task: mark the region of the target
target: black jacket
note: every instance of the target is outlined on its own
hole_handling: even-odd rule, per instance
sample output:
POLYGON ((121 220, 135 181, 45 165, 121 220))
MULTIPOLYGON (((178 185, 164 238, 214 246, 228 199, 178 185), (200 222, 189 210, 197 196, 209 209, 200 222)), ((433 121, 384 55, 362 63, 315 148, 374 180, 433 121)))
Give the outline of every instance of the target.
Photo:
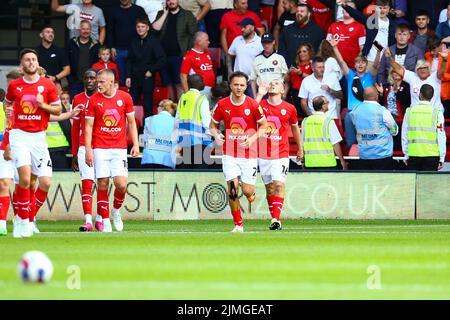
POLYGON ((128 54, 127 65, 127 78, 132 78, 134 83, 142 83, 146 72, 149 71, 154 75, 156 71, 158 71, 166 64, 166 56, 159 39, 151 34, 143 39, 137 37, 132 40, 128 54))
POLYGON ((310 20, 306 26, 301 27, 295 22, 288 26, 283 28, 280 34, 278 53, 284 57, 288 66, 295 65, 296 53, 299 44, 306 42, 309 42, 312 46, 316 53, 321 42, 325 37, 324 33, 318 25, 314 23, 310 20))
MULTIPOLYGON (((79 36, 71 39, 67 45, 67 54, 69 58, 71 73, 68 78, 69 82, 80 82, 84 79, 78 79, 77 73, 78 71, 79 55, 80 51, 79 46, 79 36)), ((90 42, 89 53, 89 67, 91 67, 94 63, 98 61, 98 57, 99 43, 95 40, 91 38, 90 42)))
MULTIPOLYGON (((366 28, 366 41, 362 50, 362 55, 367 56, 371 49, 374 41, 378 33, 378 28, 368 28, 367 20, 370 19, 361 12, 349 6, 346 5, 342 7, 349 13, 349 15, 357 21, 363 24, 366 28)), ((396 24, 394 20, 389 17, 388 46, 392 46, 395 42, 395 36, 396 24)), ((369 18, 374 19, 372 17, 369 18)))

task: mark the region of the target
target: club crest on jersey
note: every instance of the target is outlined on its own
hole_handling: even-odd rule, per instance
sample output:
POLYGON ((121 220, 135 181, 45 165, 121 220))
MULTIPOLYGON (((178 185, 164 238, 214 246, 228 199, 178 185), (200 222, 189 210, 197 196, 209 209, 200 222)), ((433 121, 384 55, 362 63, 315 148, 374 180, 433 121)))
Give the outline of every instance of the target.
POLYGON ((44 86, 38 86, 37 89, 38 93, 40 93, 40 94, 44 92, 44 86))
POLYGON ((273 60, 272 64, 275 66, 278 65, 278 61, 277 60, 273 60))
POLYGON ((121 100, 117 100, 117 105, 120 107, 122 107, 123 103, 123 101, 121 100))
POLYGON ((250 109, 245 109, 244 112, 246 116, 249 116, 250 114, 250 109))
POLYGON ((286 115, 286 110, 285 109, 281 109, 281 113, 283 116, 286 115))

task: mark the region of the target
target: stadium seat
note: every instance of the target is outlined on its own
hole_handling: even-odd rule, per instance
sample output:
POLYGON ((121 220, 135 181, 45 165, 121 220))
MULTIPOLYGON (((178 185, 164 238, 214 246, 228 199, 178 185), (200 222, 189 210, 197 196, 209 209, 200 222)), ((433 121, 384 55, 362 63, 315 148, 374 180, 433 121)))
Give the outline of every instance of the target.
POLYGON ((155 87, 159 87, 162 86, 162 82, 161 77, 159 72, 156 72, 155 75, 155 80, 154 85, 155 87))
POLYGON ((155 87, 153 97, 153 105, 156 106, 158 105, 160 101, 164 100, 169 98, 169 89, 166 87, 161 87, 157 86, 159 87, 155 87))
POLYGON ((262 22, 266 27, 266 32, 270 31, 272 29, 273 13, 273 7, 271 6, 262 6, 260 10, 260 15, 262 22))
POLYGON ((143 127, 144 123, 144 110, 143 106, 137 105, 135 106, 134 106, 136 122, 138 130, 142 127, 143 127))

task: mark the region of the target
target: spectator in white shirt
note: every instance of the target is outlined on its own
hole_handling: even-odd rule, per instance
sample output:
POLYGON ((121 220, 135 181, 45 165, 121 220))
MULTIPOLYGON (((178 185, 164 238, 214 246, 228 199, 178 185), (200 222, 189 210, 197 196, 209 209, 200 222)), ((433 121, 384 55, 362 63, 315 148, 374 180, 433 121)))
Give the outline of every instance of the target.
POLYGON ((301 106, 304 112, 308 115, 310 115, 314 113, 312 102, 314 98, 321 95, 326 97, 329 102, 328 110, 326 113, 327 116, 334 119, 338 119, 338 113, 336 100, 343 98, 341 87, 338 80, 332 77, 324 78, 324 71, 325 69, 323 57, 316 56, 318 57, 313 58, 312 63, 313 74, 304 78, 298 95, 301 99, 301 106))
POLYGON ((448 50, 445 44, 442 44, 440 54, 442 58, 442 62, 437 72, 431 72, 431 65, 425 60, 419 60, 415 68, 416 72, 409 71, 395 61, 390 50, 386 49, 384 51, 385 56, 390 61, 394 71, 402 76, 404 81, 410 85, 411 99, 411 104, 416 105, 420 103, 419 92, 423 84, 429 84, 435 89, 431 103, 433 107, 443 112, 444 108, 441 101, 441 80, 446 68, 448 55, 448 50))

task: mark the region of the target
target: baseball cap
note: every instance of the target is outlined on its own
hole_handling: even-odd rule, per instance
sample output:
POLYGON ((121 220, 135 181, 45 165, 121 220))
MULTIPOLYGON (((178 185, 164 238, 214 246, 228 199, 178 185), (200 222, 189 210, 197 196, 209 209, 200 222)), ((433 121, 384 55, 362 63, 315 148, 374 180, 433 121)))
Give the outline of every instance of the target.
POLYGON ((270 43, 274 41, 274 38, 272 34, 270 33, 264 33, 261 38, 261 43, 270 43))
POLYGON ((255 23, 253 19, 249 18, 247 18, 243 19, 240 23, 240 26, 244 26, 251 25, 255 26, 255 23))

